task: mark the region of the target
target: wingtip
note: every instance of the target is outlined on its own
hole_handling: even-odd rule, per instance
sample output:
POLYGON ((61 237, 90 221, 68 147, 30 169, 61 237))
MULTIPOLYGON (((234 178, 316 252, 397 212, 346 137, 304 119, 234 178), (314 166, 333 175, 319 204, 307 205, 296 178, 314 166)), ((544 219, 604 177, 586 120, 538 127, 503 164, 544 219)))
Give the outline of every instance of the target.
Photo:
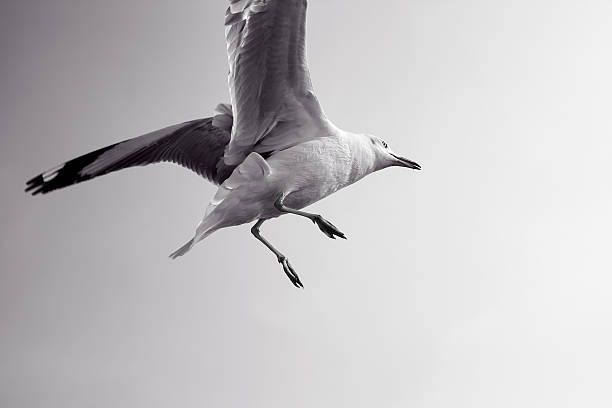
POLYGON ((43 174, 39 174, 26 182, 26 187, 24 191, 27 193, 29 193, 34 196, 35 195, 42 193, 44 193, 44 186, 45 182, 44 179, 43 174))

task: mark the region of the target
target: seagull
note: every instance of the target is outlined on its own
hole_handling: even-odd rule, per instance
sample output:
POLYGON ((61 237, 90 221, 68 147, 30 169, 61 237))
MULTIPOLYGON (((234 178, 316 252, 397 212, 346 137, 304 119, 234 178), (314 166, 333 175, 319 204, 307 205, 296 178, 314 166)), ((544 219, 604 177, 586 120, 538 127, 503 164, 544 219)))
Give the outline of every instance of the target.
POLYGON ((43 194, 122 169, 162 162, 173 162, 191 170, 219 186, 192 238, 169 256, 174 259, 185 254, 197 243, 219 229, 254 222, 250 232, 273 253, 294 286, 303 289, 303 284, 286 256, 261 235, 260 228, 265 221, 286 214, 291 214, 309 219, 329 238, 346 238, 345 234, 321 215, 302 211, 306 207, 378 170, 393 166, 420 170, 419 164, 397 154, 381 139, 371 135, 344 131, 333 124, 326 116, 313 90, 305 57, 305 27, 307 0, 230 0, 225 16, 225 32, 229 66, 228 83, 231 103, 221 103, 216 107, 214 116, 174 125, 102 148, 68 161, 38 175, 27 182, 26 191, 34 195, 43 194))

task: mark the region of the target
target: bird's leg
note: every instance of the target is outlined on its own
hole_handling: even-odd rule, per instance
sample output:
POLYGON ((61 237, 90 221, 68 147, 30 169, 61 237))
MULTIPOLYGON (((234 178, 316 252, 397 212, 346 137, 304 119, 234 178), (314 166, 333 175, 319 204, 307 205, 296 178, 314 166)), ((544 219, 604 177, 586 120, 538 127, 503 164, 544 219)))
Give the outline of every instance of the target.
POLYGON ((266 219, 261 219, 256 222, 251 229, 251 233, 261 242, 273 252, 277 257, 278 261, 282 266, 284 271, 295 287, 302 288, 304 287, 300 280, 297 274, 289 262, 289 260, 261 235, 259 229, 265 220, 266 219))
POLYGON ((275 208, 282 212, 294 214, 305 217, 309 219, 318 226, 321 231, 330 238, 335 239, 335 235, 346 240, 346 235, 339 230, 330 222, 322 217, 321 215, 309 213, 293 209, 286 207, 283 203, 282 198, 280 198, 274 202, 275 208))

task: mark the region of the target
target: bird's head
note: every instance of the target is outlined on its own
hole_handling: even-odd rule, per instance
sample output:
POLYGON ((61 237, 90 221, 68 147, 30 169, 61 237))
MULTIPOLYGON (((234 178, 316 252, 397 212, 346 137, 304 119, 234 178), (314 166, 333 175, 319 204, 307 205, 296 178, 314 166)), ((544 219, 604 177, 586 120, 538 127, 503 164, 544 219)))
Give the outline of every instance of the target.
POLYGON ((368 139, 375 156, 377 164, 380 169, 392 166, 397 166, 420 170, 421 168, 419 164, 401 156, 393 152, 385 141, 375 136, 369 135, 365 135, 368 139))

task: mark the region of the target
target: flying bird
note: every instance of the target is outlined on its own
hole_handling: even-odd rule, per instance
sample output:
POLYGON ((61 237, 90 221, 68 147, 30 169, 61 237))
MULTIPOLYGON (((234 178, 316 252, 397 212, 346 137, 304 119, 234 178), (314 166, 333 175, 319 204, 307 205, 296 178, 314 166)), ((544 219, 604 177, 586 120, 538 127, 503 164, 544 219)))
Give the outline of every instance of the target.
POLYGON ((267 220, 291 213, 309 219, 329 238, 347 238, 338 228, 320 215, 301 211, 307 206, 361 179, 370 173, 392 166, 420 169, 418 164, 393 152, 386 142, 372 135, 348 132, 337 127, 327 118, 313 90, 305 57, 305 25, 307 0, 230 0, 225 17, 225 29, 229 69, 228 81, 231 104, 220 103, 214 116, 174 125, 102 148, 68 161, 38 175, 27 182, 26 192, 43 194, 125 168, 161 162, 174 162, 193 171, 219 186, 192 238, 170 256, 174 258, 184 255, 197 243, 222 228, 255 222, 251 229, 252 234, 274 253, 290 281, 297 287, 304 287, 287 257, 260 234, 260 227, 267 220))

